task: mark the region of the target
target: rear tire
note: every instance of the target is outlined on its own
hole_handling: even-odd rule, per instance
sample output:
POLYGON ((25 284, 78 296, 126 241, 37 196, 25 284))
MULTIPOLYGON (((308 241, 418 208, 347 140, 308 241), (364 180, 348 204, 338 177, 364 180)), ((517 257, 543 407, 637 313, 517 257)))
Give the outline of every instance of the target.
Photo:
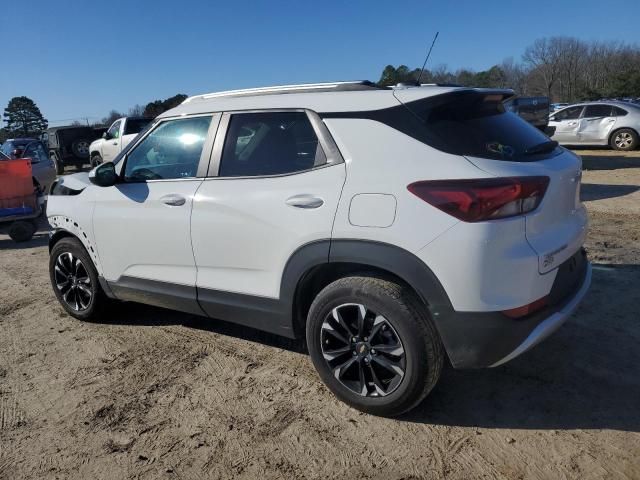
POLYGON ((438 381, 444 362, 443 348, 438 334, 424 305, 410 288, 391 281, 365 276, 354 276, 340 279, 325 287, 312 303, 308 316, 306 334, 308 347, 312 361, 322 380, 339 399, 358 410, 381 416, 397 416, 417 406, 429 393, 438 381))
POLYGON ((637 133, 632 129, 627 128, 623 128, 614 132, 610 139, 610 144, 611 148, 621 151, 628 151, 635 150, 638 146, 639 142, 639 138, 637 133))
POLYGON ((37 229, 36 223, 32 221, 25 221, 22 220, 13 222, 11 225, 8 233, 11 239, 18 243, 24 242, 28 241, 32 239, 37 229))
POLYGON ((97 271, 89 255, 79 240, 70 236, 62 239, 53 246, 50 254, 49 265, 50 281, 55 294, 62 307, 72 316, 81 320, 99 320, 107 310, 111 303, 102 290, 97 271))

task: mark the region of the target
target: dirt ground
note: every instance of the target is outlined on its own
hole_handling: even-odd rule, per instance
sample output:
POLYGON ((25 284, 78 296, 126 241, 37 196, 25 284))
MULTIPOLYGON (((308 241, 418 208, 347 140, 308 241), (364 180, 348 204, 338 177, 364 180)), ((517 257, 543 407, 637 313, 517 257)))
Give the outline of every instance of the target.
POLYGON ((47 276, 47 238, 44 229, 30 243, 18 245, 0 234, 0 478, 149 479, 164 478, 321 479, 362 478, 385 480, 436 478, 561 479, 640 478, 640 152, 622 155, 607 151, 581 150, 584 160, 583 195, 592 217, 587 247, 594 266, 592 290, 572 319, 547 341, 504 367, 477 371, 445 371, 438 386, 417 410, 399 419, 384 419, 362 414, 337 401, 320 382, 307 356, 297 344, 245 328, 153 308, 131 305, 114 313, 109 323, 82 323, 66 315, 53 296, 47 276))

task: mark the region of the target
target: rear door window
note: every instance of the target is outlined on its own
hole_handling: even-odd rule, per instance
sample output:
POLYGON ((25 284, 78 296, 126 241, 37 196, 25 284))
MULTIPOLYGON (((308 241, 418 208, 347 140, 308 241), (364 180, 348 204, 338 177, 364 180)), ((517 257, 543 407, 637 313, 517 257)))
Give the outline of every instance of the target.
POLYGON ((548 137, 539 130, 515 114, 505 110, 501 94, 487 94, 479 92, 462 92, 432 98, 410 107, 425 123, 428 137, 425 141, 436 148, 452 154, 510 161, 531 161, 552 153, 554 149, 548 137), (541 145, 549 145, 549 148, 540 148, 541 145))
POLYGON ((586 118, 590 118, 607 117, 611 116, 612 107, 609 105, 602 104, 604 105, 590 105, 586 106, 585 111, 583 117, 586 118))
POLYGON ((264 112, 232 114, 227 132, 218 176, 234 177, 241 176, 257 176, 287 174, 308 170, 326 163, 327 159, 306 113, 302 112, 264 112))

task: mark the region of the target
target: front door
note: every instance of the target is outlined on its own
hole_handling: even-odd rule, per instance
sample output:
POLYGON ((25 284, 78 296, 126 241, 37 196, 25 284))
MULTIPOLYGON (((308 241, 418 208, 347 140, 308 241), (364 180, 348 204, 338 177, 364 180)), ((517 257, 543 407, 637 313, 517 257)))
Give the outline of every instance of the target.
POLYGON ((198 174, 199 167, 209 159, 210 149, 204 147, 214 126, 210 115, 162 121, 130 151, 118 166, 121 180, 116 186, 98 189, 94 214, 94 231, 104 276, 118 298, 129 300, 143 300, 147 303, 200 313, 195 294, 196 271, 191 244, 190 219, 194 196, 202 181, 198 174))
POLYGON ((121 128, 123 120, 118 120, 111 125, 112 126, 108 129, 106 137, 103 142, 102 151, 102 157, 104 162, 112 161, 118 154, 121 150, 121 128))
POLYGON ((579 143, 578 133, 580 122, 580 115, 583 109, 583 106, 575 106, 563 109, 551 116, 549 122, 549 126, 555 129, 554 133, 551 138, 563 144, 575 144, 579 143))
MULTIPOLYGON (((211 165, 216 165, 216 151, 220 149, 217 176, 205 179, 195 197, 192 215, 192 240, 198 271, 198 295, 202 308, 215 318, 221 311, 208 301, 229 294, 241 294, 267 303, 279 299, 282 275, 288 260, 298 248, 319 240, 326 240, 327 250, 339 199, 346 176, 346 170, 335 145, 324 133, 326 128, 315 114, 298 111, 224 114, 213 151, 211 165)), ((265 321, 263 313, 252 319, 257 322, 265 321)))

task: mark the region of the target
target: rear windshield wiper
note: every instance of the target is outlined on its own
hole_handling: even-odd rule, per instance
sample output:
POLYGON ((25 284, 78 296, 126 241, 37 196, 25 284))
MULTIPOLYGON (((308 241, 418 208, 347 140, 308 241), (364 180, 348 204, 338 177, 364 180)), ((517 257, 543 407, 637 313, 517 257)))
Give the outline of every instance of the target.
POLYGON ((536 145, 525 150, 524 153, 526 155, 530 155, 550 152, 554 150, 558 145, 558 141, 549 140, 536 145))

